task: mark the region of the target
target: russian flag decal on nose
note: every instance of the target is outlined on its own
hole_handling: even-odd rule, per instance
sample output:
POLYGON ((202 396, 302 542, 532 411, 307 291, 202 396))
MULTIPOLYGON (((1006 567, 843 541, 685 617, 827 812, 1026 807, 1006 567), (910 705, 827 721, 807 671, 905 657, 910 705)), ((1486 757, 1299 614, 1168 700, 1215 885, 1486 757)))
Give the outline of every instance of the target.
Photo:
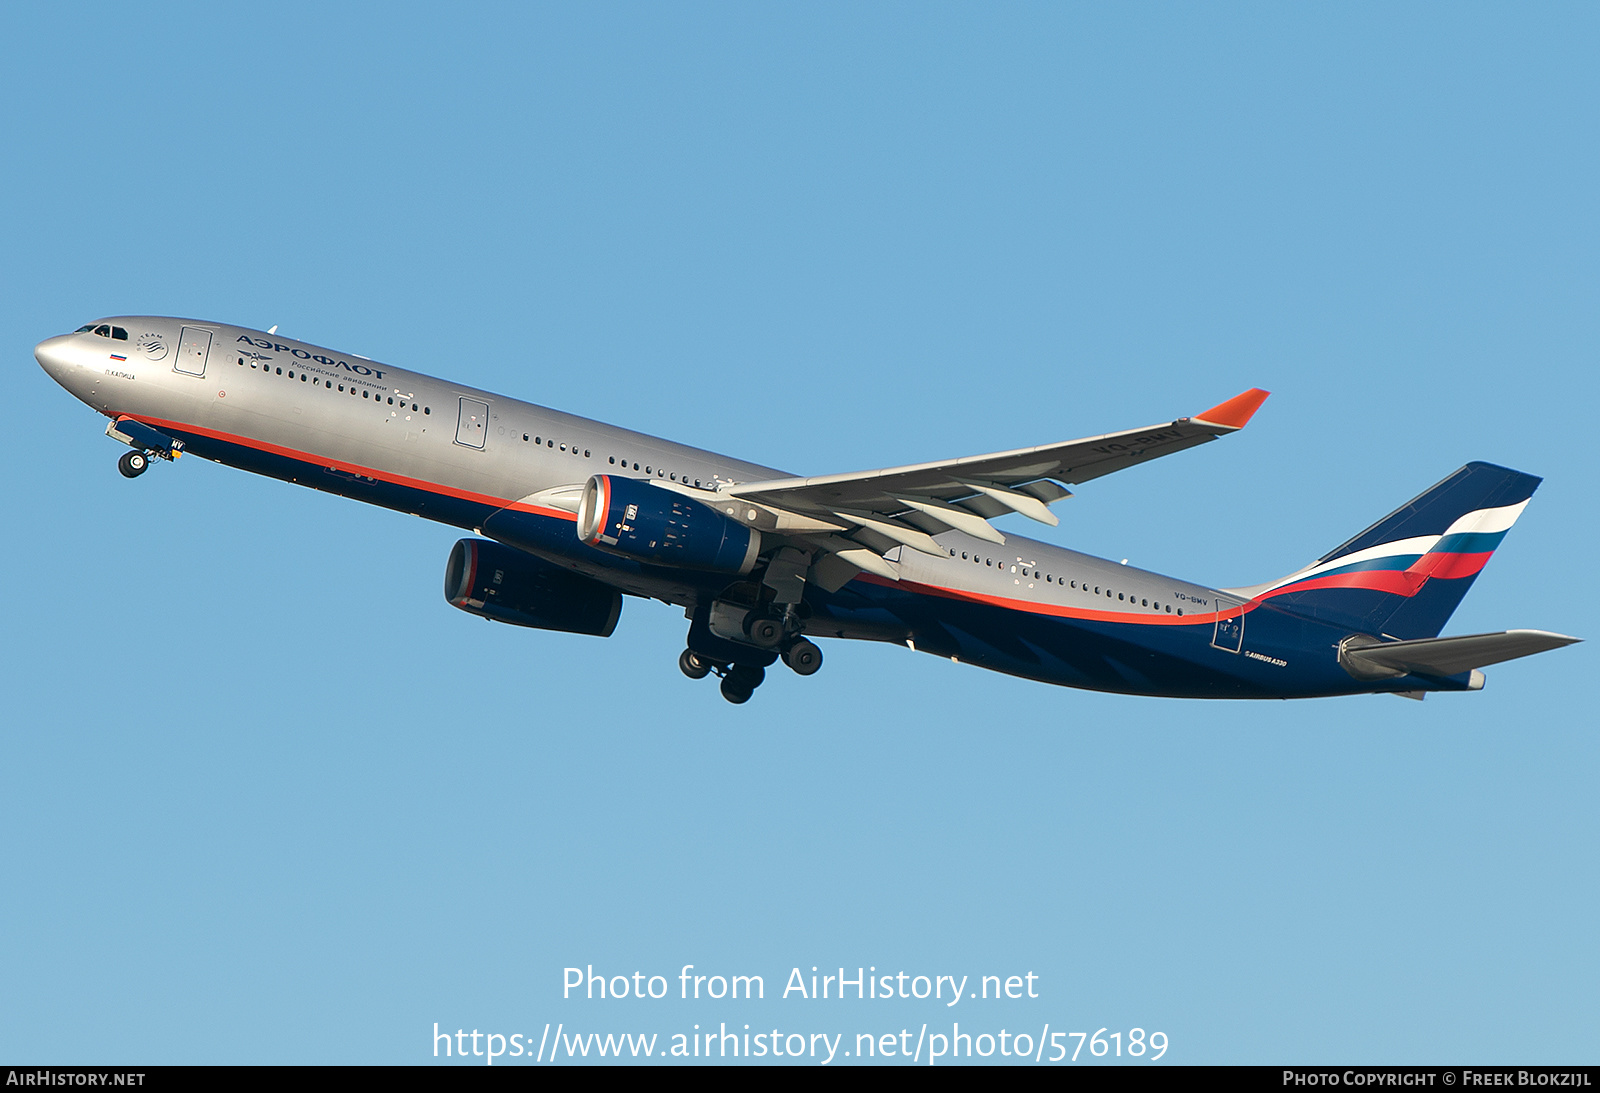
POLYGON ((111 354, 110 357, 111 360, 120 361, 126 361, 127 357, 123 355, 111 354))

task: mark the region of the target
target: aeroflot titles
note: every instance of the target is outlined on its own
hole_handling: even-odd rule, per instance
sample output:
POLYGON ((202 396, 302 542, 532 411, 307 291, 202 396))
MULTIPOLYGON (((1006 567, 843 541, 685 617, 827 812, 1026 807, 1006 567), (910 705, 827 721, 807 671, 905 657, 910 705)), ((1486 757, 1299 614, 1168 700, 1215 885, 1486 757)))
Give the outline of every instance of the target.
POLYGON ((321 355, 313 355, 304 350, 269 341, 264 339, 256 339, 246 336, 239 336, 236 341, 254 345, 262 348, 290 354, 301 359, 312 360, 327 366, 337 366, 351 372, 381 379, 385 376, 383 371, 363 365, 352 365, 342 360, 334 360, 321 355))

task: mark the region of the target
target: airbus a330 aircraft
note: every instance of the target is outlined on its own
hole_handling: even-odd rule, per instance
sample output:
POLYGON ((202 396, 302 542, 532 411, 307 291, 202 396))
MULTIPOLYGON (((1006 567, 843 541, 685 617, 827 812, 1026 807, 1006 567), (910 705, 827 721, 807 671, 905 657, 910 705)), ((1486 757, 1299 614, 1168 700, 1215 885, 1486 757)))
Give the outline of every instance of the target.
POLYGON ((184 453, 467 529, 477 537, 458 541, 446 562, 445 597, 455 607, 501 623, 605 637, 617 626, 624 593, 682 605, 691 624, 679 666, 692 679, 716 673, 729 702, 746 702, 777 658, 801 676, 816 673, 823 659, 814 637, 891 641, 956 661, 1050 683, 1121 693, 1194 698, 1278 698, 1481 689, 1481 667, 1579 640, 1533 629, 1443 638, 1437 635, 1541 480, 1491 463, 1472 462, 1300 571, 1256 587, 1217 590, 998 531, 989 521, 1012 512, 1055 526, 1049 505, 1070 496, 1067 487, 1228 435, 1246 424, 1268 393, 1252 389, 1197 415, 1139 429, 1037 447, 856 473, 800 477, 265 332, 194 320, 131 316, 97 321, 39 343, 34 355, 53 379, 110 420, 106 434, 130 447, 118 463, 127 478, 184 453))

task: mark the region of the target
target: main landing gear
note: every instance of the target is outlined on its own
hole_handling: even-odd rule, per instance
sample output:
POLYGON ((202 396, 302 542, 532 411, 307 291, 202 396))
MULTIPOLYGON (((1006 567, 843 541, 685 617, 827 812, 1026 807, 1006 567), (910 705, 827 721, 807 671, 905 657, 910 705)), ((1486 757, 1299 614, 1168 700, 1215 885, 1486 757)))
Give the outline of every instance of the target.
POLYGON ((715 669, 715 663, 707 659, 703 658, 686 648, 680 655, 678 663, 681 671, 689 678, 694 680, 703 679, 715 669))
POLYGON ((765 680, 765 670, 760 667, 745 665, 734 665, 722 678, 720 689, 722 696, 728 701, 735 704, 741 704, 749 700, 758 686, 765 680))
POLYGON ((820 669, 822 662, 822 653, 820 648, 808 640, 802 638, 796 641, 783 651, 781 655, 785 663, 799 676, 809 676, 820 669))
POLYGON ((765 670, 761 666, 733 664, 712 659, 685 648, 679 658, 679 669, 690 679, 702 679, 715 672, 721 679, 720 688, 723 697, 734 704, 742 704, 751 698, 755 690, 765 680, 765 670))
MULTIPOLYGON (((762 666, 721 661, 686 648, 680 655, 678 662, 681 671, 690 679, 702 679, 714 673, 721 678, 720 690, 723 697, 732 704, 746 703, 765 679, 765 670, 762 666)), ((813 674, 822 666, 822 652, 818 646, 806 639, 800 637, 781 652, 782 659, 797 675, 806 676, 813 674)))
POLYGON ((735 704, 746 703, 765 678, 765 670, 780 658, 796 675, 809 676, 820 670, 823 658, 817 645, 803 636, 809 612, 802 601, 811 557, 793 547, 783 547, 769 560, 759 576, 727 586, 717 597, 686 612, 691 622, 685 650, 679 659, 680 668, 688 677, 699 680, 714 672, 720 677, 722 697, 735 704))
POLYGON ((149 459, 145 453, 140 451, 130 451, 120 457, 117 464, 119 472, 125 477, 132 479, 137 477, 144 473, 149 467, 149 459))

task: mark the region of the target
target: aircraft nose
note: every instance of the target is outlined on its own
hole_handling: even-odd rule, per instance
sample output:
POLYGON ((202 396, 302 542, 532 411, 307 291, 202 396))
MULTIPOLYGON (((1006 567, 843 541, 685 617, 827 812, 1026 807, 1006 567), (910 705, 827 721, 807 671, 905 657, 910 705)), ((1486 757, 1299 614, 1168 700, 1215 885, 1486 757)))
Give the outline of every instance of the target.
POLYGON ((44 370, 59 382, 73 366, 72 356, 68 347, 71 340, 71 335, 61 335, 45 339, 36 346, 34 352, 36 359, 44 370))

